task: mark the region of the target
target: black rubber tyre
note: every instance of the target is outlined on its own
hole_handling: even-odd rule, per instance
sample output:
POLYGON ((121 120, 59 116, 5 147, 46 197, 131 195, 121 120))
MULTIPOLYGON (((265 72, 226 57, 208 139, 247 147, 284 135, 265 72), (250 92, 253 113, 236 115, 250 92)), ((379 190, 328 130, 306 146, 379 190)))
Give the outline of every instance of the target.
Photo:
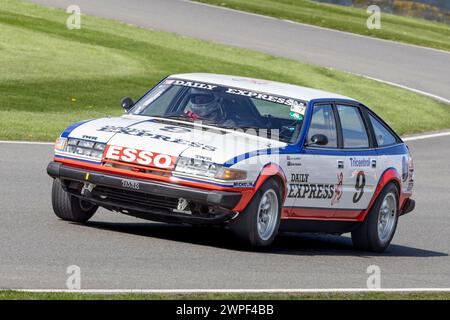
POLYGON ((98 208, 98 206, 86 202, 82 202, 77 198, 69 194, 63 190, 60 179, 54 179, 52 187, 52 205, 54 212, 56 216, 63 220, 81 223, 88 221, 95 213, 98 208))
POLYGON ((356 230, 352 232, 352 241, 355 248, 366 251, 371 251, 381 253, 386 250, 394 236, 398 222, 399 198, 397 187, 393 183, 389 183, 382 191, 375 201, 369 213, 366 217, 364 221, 356 230), (389 196, 394 196, 396 203, 395 213, 392 213, 393 218, 393 222, 392 228, 388 235, 385 239, 381 239, 378 228, 380 223, 379 221, 381 213, 380 211, 383 201, 389 196))
POLYGON ((229 226, 231 231, 246 245, 253 247, 265 247, 272 244, 278 232, 281 214, 281 200, 282 194, 281 187, 274 179, 270 179, 265 182, 255 194, 253 198, 244 211, 240 213, 236 219, 230 222, 229 226), (267 238, 263 239, 258 231, 258 215, 261 202, 263 196, 268 190, 272 190, 274 192, 269 192, 273 195, 276 194, 277 211, 275 220, 274 220, 273 232, 269 233, 271 235, 267 238))

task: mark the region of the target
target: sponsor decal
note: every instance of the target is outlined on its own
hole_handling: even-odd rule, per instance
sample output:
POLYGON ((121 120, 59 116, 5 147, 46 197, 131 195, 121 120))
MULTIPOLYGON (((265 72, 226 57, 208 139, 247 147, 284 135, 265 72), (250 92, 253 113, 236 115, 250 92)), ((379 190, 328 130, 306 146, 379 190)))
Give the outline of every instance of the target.
POLYGON ((306 111, 306 105, 303 103, 298 103, 296 102, 291 105, 290 111, 300 115, 304 115, 306 111))
POLYGON ((201 160, 206 161, 212 162, 212 157, 201 155, 194 155, 194 158, 201 160))
POLYGON ((305 199, 303 198, 314 199, 331 199, 334 194, 334 185, 326 184, 289 184, 288 198, 300 198, 305 199))
POLYGON ((288 166, 300 166, 302 165, 300 161, 301 159, 301 157, 299 156, 292 156, 288 155, 287 157, 286 155, 287 165, 288 166))
POLYGON ((225 92, 231 94, 239 95, 266 101, 282 104, 289 106, 291 106, 295 104, 300 105, 304 103, 290 98, 286 98, 272 95, 264 93, 255 92, 241 89, 233 88, 227 88, 225 92))
MULTIPOLYGON (((291 98, 282 97, 270 94, 258 92, 237 88, 223 87, 221 86, 198 82, 183 80, 172 79, 168 79, 163 83, 170 85, 176 85, 189 87, 210 90, 224 90, 225 93, 244 96, 261 100, 282 104, 289 106, 295 106, 293 112, 303 115, 306 108, 306 104, 301 101, 295 100, 291 98)), ((256 80, 248 79, 248 81, 258 81, 256 80)))
POLYGON ((140 189, 140 185, 139 182, 131 180, 125 179, 121 179, 122 187, 129 189, 139 190, 140 189))
POLYGON ((232 184, 234 185, 232 186, 237 187, 251 187, 254 185, 250 182, 236 182, 232 184))
POLYGON ((364 171, 359 171, 356 177, 355 188, 356 192, 354 193, 352 201, 354 202, 352 203, 358 203, 361 199, 364 193, 364 189, 366 182, 365 175, 364 171))
POLYGON ((298 198, 305 199, 303 198, 314 199, 329 199, 333 198, 335 191, 335 186, 331 184, 308 184, 309 174, 291 174, 291 184, 287 187, 289 188, 287 198, 298 198))
POLYGON ((309 174, 306 174, 295 173, 291 174, 291 182, 295 182, 306 183, 308 182, 309 174))
POLYGON ((153 139, 179 144, 185 145, 190 147, 199 148, 209 151, 215 151, 217 147, 207 145, 200 143, 195 142, 159 134, 146 130, 129 128, 129 127, 104 126, 96 131, 98 131, 114 133, 118 133, 135 136, 136 137, 147 137, 153 139))
POLYGON ((289 114, 290 117, 295 119, 296 120, 301 121, 303 119, 303 115, 301 115, 301 114, 290 111, 289 114))
POLYGON ((99 138, 95 136, 83 135, 82 134, 82 139, 91 140, 97 141, 96 140, 99 138))
POLYGON ((139 150, 137 149, 111 145, 107 145, 105 152, 104 159, 106 159, 130 163, 144 166, 148 166, 161 168, 166 169, 173 169, 176 159, 176 157, 165 154, 161 154, 144 150, 139 150))
POLYGON ((370 167, 371 165, 371 158, 349 158, 351 167, 370 167))
POLYGON ((338 181, 334 189, 334 195, 332 199, 331 204, 332 205, 339 203, 340 199, 342 196, 343 175, 343 173, 342 172, 338 174, 338 181))
POLYGON ((202 89, 211 90, 212 90, 218 87, 217 85, 213 85, 204 83, 188 81, 180 80, 176 80, 170 79, 165 81, 165 84, 176 85, 202 89))

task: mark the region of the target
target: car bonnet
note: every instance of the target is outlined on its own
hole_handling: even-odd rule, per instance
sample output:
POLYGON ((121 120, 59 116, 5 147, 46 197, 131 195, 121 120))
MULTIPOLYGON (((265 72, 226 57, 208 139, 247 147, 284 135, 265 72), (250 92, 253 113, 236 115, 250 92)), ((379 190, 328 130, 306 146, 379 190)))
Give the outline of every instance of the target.
POLYGON ((129 115, 114 118, 105 118, 89 121, 73 129, 67 136, 71 138, 90 140, 113 146, 117 146, 169 155, 173 157, 185 156, 221 164, 247 153, 251 153, 256 151, 284 147, 285 143, 250 134, 246 134, 241 131, 227 130, 202 125, 164 119, 129 115))

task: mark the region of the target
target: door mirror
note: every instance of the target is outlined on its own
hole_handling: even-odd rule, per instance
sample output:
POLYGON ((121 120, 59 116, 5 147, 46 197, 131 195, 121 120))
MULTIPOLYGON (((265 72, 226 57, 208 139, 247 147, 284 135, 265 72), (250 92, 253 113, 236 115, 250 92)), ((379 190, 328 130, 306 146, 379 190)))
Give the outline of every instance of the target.
POLYGON ((310 143, 307 144, 310 145, 314 145, 312 144, 318 145, 322 145, 320 146, 327 145, 328 143, 328 139, 325 135, 321 134, 316 134, 312 136, 311 139, 310 143))
POLYGON ((134 106, 134 103, 132 99, 128 97, 126 97, 121 100, 121 107, 128 113, 130 109, 134 106))

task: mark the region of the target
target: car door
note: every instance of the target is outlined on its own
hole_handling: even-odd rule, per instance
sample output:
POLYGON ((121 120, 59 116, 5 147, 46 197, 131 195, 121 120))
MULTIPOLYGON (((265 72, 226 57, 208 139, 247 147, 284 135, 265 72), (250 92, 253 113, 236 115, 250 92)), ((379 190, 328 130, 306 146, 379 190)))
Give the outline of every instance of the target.
POLYGON ((335 217, 344 219, 353 218, 357 218, 361 212, 367 208, 373 196, 379 177, 377 171, 379 164, 378 154, 373 143, 364 111, 363 107, 357 105, 343 104, 336 103, 336 112, 337 112, 340 130, 341 146, 345 154, 343 166, 342 194, 340 200, 336 205, 336 213, 335 217))
POLYGON ((339 201, 339 180, 342 180, 341 170, 339 166, 340 161, 344 161, 344 156, 338 154, 337 118, 331 102, 313 105, 311 120, 307 134, 305 146, 300 154, 300 158, 295 161, 295 165, 287 166, 287 173, 288 185, 287 200, 294 204, 291 213, 291 217, 306 218, 330 218, 334 216, 334 207, 339 201), (312 142, 312 137, 318 134, 325 135, 328 143, 320 145, 312 142))

